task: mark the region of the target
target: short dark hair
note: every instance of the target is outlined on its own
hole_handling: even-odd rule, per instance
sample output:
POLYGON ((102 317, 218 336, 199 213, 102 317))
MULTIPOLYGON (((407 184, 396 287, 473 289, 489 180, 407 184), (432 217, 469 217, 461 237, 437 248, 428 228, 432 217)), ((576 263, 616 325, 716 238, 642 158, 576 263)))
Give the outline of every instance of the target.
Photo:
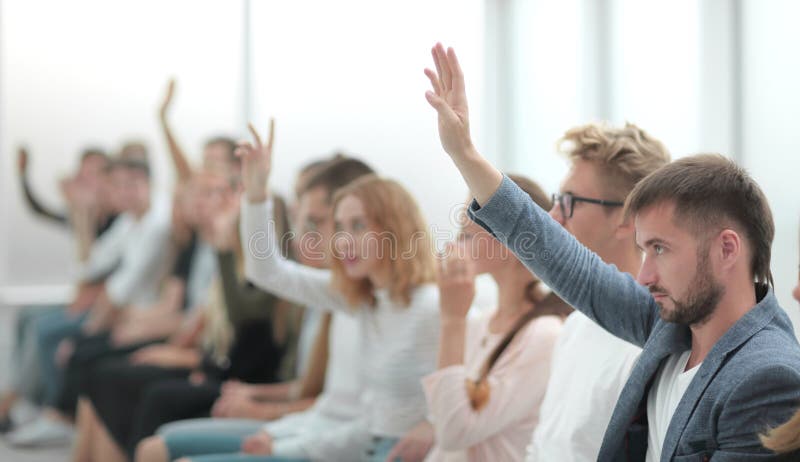
POLYGON ((80 160, 82 162, 91 157, 97 156, 102 158, 107 161, 108 157, 104 150, 97 147, 88 147, 83 150, 81 154, 80 160))
POLYGON ((143 173, 149 180, 150 176, 150 169, 148 163, 136 158, 116 158, 109 162, 107 169, 110 172, 116 169, 127 169, 143 173))
POLYGON ((123 144, 118 157, 125 158, 137 159, 146 163, 149 161, 148 149, 145 143, 141 141, 137 141, 129 141, 123 144))
POLYGON ((341 157, 337 156, 325 165, 307 181, 300 192, 302 194, 318 187, 326 188, 328 201, 331 201, 335 192, 342 187, 363 176, 375 173, 373 169, 364 162, 360 160, 350 157, 341 157))
POLYGON ((232 163, 240 163, 240 158, 234 154, 237 146, 236 142, 233 138, 225 136, 216 136, 207 140, 205 144, 206 147, 214 145, 221 145, 227 150, 228 160, 232 163))
POLYGON ((667 202, 675 204, 675 222, 681 226, 688 226, 691 232, 704 236, 728 226, 737 228, 751 245, 751 270, 756 282, 774 286, 770 268, 771 248, 775 230, 773 216, 764 193, 747 172, 732 161, 719 154, 702 154, 679 159, 653 172, 636 185, 626 201, 625 216, 629 217, 649 207, 667 202))

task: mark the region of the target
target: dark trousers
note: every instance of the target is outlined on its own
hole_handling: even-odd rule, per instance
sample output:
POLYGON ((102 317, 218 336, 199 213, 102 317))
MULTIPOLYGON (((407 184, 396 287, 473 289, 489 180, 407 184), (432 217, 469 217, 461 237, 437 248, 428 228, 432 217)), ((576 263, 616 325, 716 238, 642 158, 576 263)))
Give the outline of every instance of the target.
POLYGON ((91 336, 80 336, 75 338, 75 350, 64 372, 62 386, 54 403, 55 407, 67 415, 74 415, 81 390, 87 388, 86 381, 91 377, 90 370, 100 361, 111 358, 118 358, 126 356, 130 353, 144 346, 159 342, 159 340, 138 343, 125 346, 115 346, 110 342, 110 333, 103 333, 91 336))

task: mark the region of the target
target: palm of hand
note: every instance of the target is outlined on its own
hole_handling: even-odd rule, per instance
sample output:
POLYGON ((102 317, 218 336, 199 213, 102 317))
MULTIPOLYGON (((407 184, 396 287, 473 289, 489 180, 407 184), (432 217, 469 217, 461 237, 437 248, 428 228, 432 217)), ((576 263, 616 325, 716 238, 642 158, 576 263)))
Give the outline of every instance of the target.
POLYGON ((446 152, 451 155, 460 155, 469 151, 472 147, 469 130, 468 108, 465 89, 463 73, 454 52, 451 47, 446 52, 441 44, 437 44, 432 50, 432 54, 436 70, 425 69, 425 73, 430 80, 433 90, 426 93, 426 97, 431 105, 438 111, 438 126, 441 142, 446 152))
POLYGON ((240 142, 235 153, 241 158, 242 164, 242 180, 248 196, 251 201, 258 201, 266 198, 267 187, 267 183, 271 169, 272 148, 274 139, 274 120, 271 120, 268 138, 266 144, 262 142, 261 138, 251 123, 249 129, 254 139, 254 145, 249 142, 240 142))
POLYGON ((475 274, 472 262, 464 254, 465 249, 450 245, 447 250, 447 255, 439 260, 438 273, 438 283, 440 294, 440 307, 443 315, 465 317, 475 296, 475 274))

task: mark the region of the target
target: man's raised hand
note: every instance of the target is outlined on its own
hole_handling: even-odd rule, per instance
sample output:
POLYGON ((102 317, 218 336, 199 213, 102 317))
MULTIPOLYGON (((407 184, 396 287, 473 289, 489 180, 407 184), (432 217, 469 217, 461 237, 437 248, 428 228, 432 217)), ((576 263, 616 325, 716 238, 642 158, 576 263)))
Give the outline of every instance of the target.
POLYGON ((449 155, 453 157, 464 156, 474 149, 472 143, 469 131, 469 123, 468 110, 463 73, 453 48, 444 49, 442 43, 438 43, 431 49, 436 71, 426 68, 424 72, 431 82, 433 91, 426 91, 426 99, 438 112, 438 127, 442 146, 449 155))
POLYGON ((468 111, 463 74, 454 50, 450 47, 445 51, 440 42, 431 49, 436 70, 425 69, 425 73, 430 81, 434 91, 426 91, 426 99, 438 112, 438 128, 442 145, 456 165, 475 199, 482 205, 488 200, 501 184, 503 178, 502 173, 493 166, 477 152, 470 137, 468 111))

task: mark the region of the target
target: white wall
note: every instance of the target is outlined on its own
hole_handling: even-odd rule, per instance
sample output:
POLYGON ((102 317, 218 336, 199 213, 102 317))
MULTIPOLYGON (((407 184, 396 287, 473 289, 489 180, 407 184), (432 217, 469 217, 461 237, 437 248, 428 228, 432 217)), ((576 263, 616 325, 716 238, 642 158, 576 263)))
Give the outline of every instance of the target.
POLYGON ((172 119, 186 149, 197 159, 204 137, 220 133, 236 133, 241 127, 242 3, 222 0, 191 2, 172 0, 149 0, 133 2, 27 0, 2 2, 0 50, 0 99, 2 106, 0 125, 0 181, 3 195, 0 224, 0 296, 14 299, 64 297, 60 288, 71 281, 75 271, 73 247, 67 232, 34 219, 24 207, 16 178, 16 145, 26 144, 32 153, 31 177, 36 188, 51 205, 62 206, 56 184, 59 177, 71 171, 82 147, 91 143, 115 150, 127 138, 143 138, 151 148, 160 186, 167 187, 171 176, 156 116, 168 76, 175 76, 179 81, 172 119))
POLYGON ((251 9, 252 53, 253 119, 263 131, 271 115, 277 119, 274 187, 287 193, 298 168, 308 161, 341 149, 363 158, 383 175, 400 181, 414 194, 434 229, 451 230, 450 211, 466 200, 467 189, 439 142, 436 127, 436 115, 423 96, 430 84, 423 72, 424 67, 433 67, 430 49, 438 40, 457 49, 466 75, 474 136, 482 144, 483 48, 483 10, 481 0, 411 0, 390 3, 365 0, 338 0, 334 2, 284 2, 254 1, 251 9))
POLYGON ((800 260, 798 244, 798 230, 800 226, 800 182, 797 178, 800 174, 800 118, 800 63, 797 59, 797 45, 800 41, 800 30, 796 26, 796 18, 800 17, 800 3, 792 0, 743 1, 742 21, 743 106, 743 157, 745 167, 754 175, 769 199, 776 225, 776 234, 772 252, 772 268, 778 298, 793 319, 796 330, 800 330, 800 315, 797 302, 792 299, 791 292, 798 279, 798 264, 800 260))

